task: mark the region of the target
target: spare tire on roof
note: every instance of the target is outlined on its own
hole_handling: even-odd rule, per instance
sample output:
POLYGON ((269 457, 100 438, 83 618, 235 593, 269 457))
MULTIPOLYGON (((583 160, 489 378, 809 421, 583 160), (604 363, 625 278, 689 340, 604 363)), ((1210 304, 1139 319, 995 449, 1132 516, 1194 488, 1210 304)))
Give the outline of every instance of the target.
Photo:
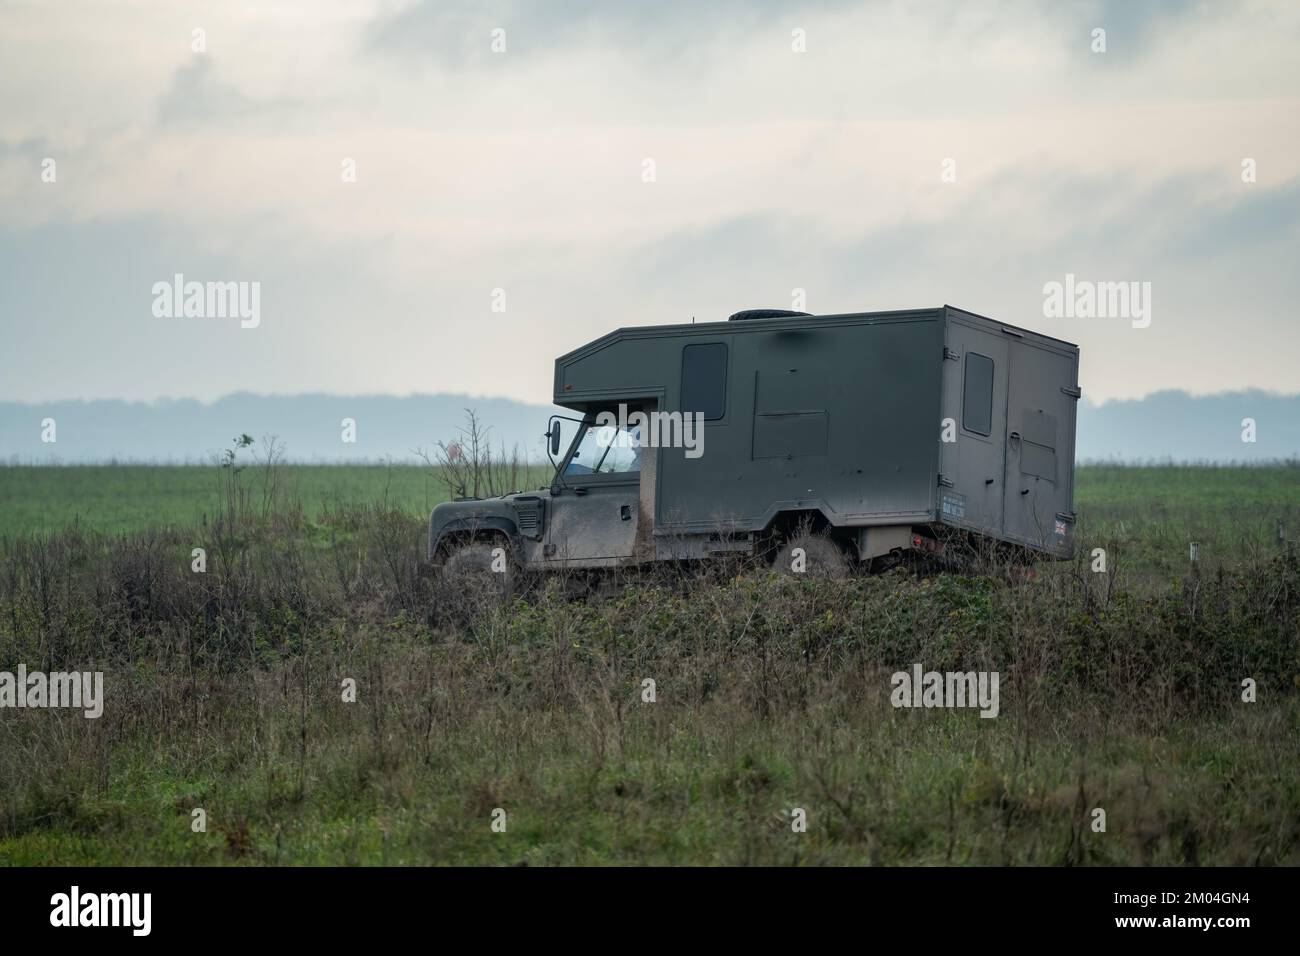
POLYGON ((729 321, 741 321, 757 319, 784 317, 797 317, 810 316, 811 313, 797 311, 777 309, 750 309, 736 312, 729 317, 729 321))

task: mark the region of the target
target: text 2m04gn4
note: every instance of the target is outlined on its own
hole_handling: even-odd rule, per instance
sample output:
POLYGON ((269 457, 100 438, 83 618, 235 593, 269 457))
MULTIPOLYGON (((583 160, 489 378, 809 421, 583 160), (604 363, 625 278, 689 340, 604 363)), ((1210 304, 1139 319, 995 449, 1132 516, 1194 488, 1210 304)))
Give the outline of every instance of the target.
POLYGON ((936 551, 960 541, 1065 557, 1073 554, 1073 473, 1079 352, 1072 344, 947 306, 922 310, 814 316, 771 309, 737 313, 725 322, 619 329, 555 360, 554 402, 576 413, 552 418, 548 438, 557 469, 548 489, 441 505, 430 515, 430 558, 439 562, 466 548, 500 547, 524 568, 595 568, 707 557, 736 552, 777 554, 801 543, 829 564, 886 563, 915 550, 936 551))

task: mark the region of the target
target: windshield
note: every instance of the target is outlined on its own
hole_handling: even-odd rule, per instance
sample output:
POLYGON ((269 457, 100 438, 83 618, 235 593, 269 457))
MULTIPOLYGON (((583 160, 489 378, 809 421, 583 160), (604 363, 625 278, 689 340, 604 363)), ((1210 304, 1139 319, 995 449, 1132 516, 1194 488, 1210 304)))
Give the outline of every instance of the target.
POLYGON ((633 473, 640 471, 640 458, 642 450, 639 446, 639 427, 620 428, 612 425, 587 425, 583 426, 583 433, 576 451, 565 467, 564 475, 573 475, 633 473))

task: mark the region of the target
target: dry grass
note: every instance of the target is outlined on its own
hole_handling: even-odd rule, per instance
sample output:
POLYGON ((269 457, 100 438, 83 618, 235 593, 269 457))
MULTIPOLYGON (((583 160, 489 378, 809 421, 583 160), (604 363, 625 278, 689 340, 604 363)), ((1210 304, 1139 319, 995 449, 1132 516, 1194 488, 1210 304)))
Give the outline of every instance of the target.
POLYGON ((1086 556, 1025 582, 996 573, 920 576, 902 571, 839 582, 783 579, 744 562, 593 580, 578 575, 535 582, 510 605, 450 617, 439 580, 422 572, 423 519, 384 505, 337 505, 315 526, 277 492, 269 506, 236 486, 208 525, 107 537, 80 528, 4 541, 0 593, 0 668, 104 670, 108 705, 99 721, 53 711, 0 712, 0 863, 796 863, 1275 864, 1300 862, 1300 788, 1294 730, 1300 711, 1300 566, 1276 552, 1141 589, 1091 572, 1086 556), (890 674, 918 662, 933 670, 999 670, 1002 715, 983 721, 973 711, 893 710, 888 700, 890 674), (488 815, 499 806, 510 815, 507 834, 491 833, 488 815), (208 548, 208 572, 191 572, 191 548, 208 548), (1258 682, 1259 703, 1241 703, 1241 679, 1258 682), (808 833, 791 832, 791 808, 808 811, 808 833), (190 832, 193 808, 207 810, 208 833, 190 832), (1092 809, 1107 809, 1107 832, 1091 831, 1092 809), (343 679, 357 681, 358 702, 342 702, 343 679), (655 681, 656 702, 643 702, 644 680, 655 681))

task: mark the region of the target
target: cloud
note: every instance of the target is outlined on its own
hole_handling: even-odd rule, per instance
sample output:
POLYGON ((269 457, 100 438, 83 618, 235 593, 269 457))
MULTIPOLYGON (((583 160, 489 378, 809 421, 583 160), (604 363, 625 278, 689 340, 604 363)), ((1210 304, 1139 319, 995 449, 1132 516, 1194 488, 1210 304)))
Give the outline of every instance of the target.
POLYGON ((292 119, 300 120, 303 115, 321 109, 324 104, 287 96, 267 96, 255 98, 246 95, 233 84, 220 79, 214 59, 206 53, 178 66, 172 73, 169 85, 159 99, 156 118, 161 126, 191 131, 209 130, 232 123, 246 124, 250 121, 273 124, 292 119))
POLYGON ((1208 3, 1204 0, 1147 0, 1135 3, 1130 0, 1096 0, 1090 3, 1063 6, 1063 12, 1066 18, 1087 32, 1096 26, 1107 30, 1107 48, 1123 55, 1138 56, 1155 46, 1164 34, 1175 30, 1188 21, 1211 20, 1222 14, 1222 7, 1231 5, 1208 3))
POLYGON ((1253 256, 1260 247, 1283 244, 1293 252, 1300 250, 1300 177, 1273 188, 1254 186, 1245 188, 1239 195, 1216 200, 1198 208, 1177 205, 1161 210, 1169 254, 1193 267, 1195 261, 1222 256, 1228 249, 1232 255, 1253 256))
MULTIPOLYGON (((721 31, 746 32, 770 27, 776 20, 798 26, 798 18, 854 6, 853 0, 719 0, 706 4, 684 0, 626 0, 617 4, 595 0, 549 0, 545 4, 518 0, 419 0, 400 9, 382 12, 366 27, 366 46, 372 51, 453 69, 485 65, 493 56, 490 43, 493 29, 505 29, 507 51, 525 58, 568 55, 576 48, 599 45, 616 45, 624 56, 663 67, 665 55, 675 61, 704 35, 721 31)), ((718 62, 717 69, 725 69, 725 62, 718 62)))
POLYGON ((158 108, 159 121, 165 124, 203 125, 213 121, 250 113, 255 105, 234 87, 217 79, 212 59, 207 56, 196 56, 193 60, 176 68, 173 72, 168 88, 160 100, 158 108))
POLYGON ((1300 14, 1287 5, 969 4, 743 3, 372 3, 322 0, 307 7, 230 2, 207 10, 208 54, 190 51, 191 15, 147 3, 118 12, 93 4, 66 30, 29 6, 0 8, 0 168, 0 397, 218 395, 241 388, 496 392, 534 401, 549 394, 551 357, 618 326, 721 318, 741 307, 789 306, 792 288, 804 288, 814 312, 956 304, 1081 343, 1088 395, 1133 396, 1160 388, 1287 387, 1295 378, 1286 356, 1300 344, 1294 313, 1300 168, 1300 85, 1295 67, 1300 14), (178 271, 199 279, 263 281, 264 325, 252 338, 209 326, 147 322, 149 286, 178 271), (1067 273, 1100 280, 1152 280, 1157 316, 1144 335, 1118 323, 1051 323, 1042 316, 1042 285, 1067 273), (1094 21, 1111 31, 1105 58, 1085 53, 1094 21), (506 27, 510 54, 489 54, 489 29, 506 27), (58 158, 58 185, 40 182, 39 159, 58 158), (1259 183, 1240 183, 1240 160, 1258 158, 1259 183), (792 28, 808 28, 808 54, 790 50, 792 28), (490 312, 492 289, 507 290, 509 312, 490 312), (342 159, 356 159, 357 183, 340 181, 342 159), (956 181, 939 179, 943 160, 955 161, 956 181), (641 179, 647 157, 656 162, 656 181, 641 179))

